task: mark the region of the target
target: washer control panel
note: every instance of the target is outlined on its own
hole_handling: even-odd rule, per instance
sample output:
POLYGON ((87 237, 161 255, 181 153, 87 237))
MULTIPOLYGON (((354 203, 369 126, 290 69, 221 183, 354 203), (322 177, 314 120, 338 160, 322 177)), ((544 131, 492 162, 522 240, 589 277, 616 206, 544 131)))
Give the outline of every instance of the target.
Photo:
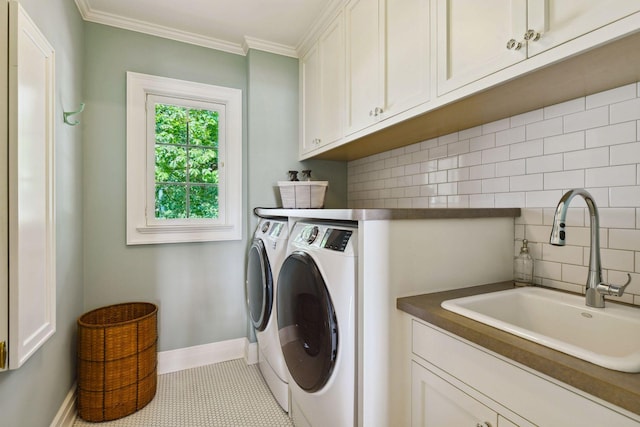
POLYGON ((325 233, 322 241, 320 247, 337 251, 344 252, 351 237, 353 233, 351 230, 345 230, 328 228, 325 233))

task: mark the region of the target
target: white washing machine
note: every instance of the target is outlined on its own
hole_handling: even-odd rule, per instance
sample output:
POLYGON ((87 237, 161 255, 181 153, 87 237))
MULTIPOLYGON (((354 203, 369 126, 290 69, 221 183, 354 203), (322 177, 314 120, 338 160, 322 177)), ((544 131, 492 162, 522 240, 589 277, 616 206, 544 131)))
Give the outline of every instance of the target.
POLYGON ((259 223, 254 235, 254 239, 248 253, 247 276, 246 286, 247 302, 250 318, 255 329, 258 346, 258 358, 259 368, 272 393, 280 405, 285 411, 289 412, 288 374, 278 338, 277 313, 275 307, 275 300, 277 292, 277 278, 282 264, 286 256, 288 236, 288 223, 286 218, 278 219, 266 219, 262 218, 259 223))
POLYGON ((283 263, 278 280, 277 309, 280 342, 289 374, 289 385, 291 393, 291 415, 296 426, 330 427, 349 427, 355 425, 356 415, 356 334, 357 228, 354 223, 309 223, 299 222, 292 228, 286 258, 283 263))

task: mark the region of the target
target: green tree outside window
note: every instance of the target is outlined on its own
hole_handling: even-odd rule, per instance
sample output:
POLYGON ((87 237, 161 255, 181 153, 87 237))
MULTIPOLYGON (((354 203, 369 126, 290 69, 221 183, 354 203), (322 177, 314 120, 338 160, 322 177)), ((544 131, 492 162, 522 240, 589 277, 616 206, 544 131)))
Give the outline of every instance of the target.
POLYGON ((213 219, 218 218, 218 187, 219 183, 218 168, 218 112, 204 109, 197 109, 167 104, 155 104, 155 217, 159 219, 200 218, 213 219))

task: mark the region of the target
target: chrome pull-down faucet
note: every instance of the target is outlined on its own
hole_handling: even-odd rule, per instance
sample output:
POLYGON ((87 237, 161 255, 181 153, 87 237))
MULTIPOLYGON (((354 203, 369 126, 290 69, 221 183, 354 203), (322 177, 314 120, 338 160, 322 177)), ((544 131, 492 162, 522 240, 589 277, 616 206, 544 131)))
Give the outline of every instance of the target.
POLYGON ((584 199, 588 207, 590 216, 590 247, 589 270, 586 286, 586 305, 591 307, 602 308, 605 306, 604 295, 622 296, 626 287, 631 281, 631 277, 629 273, 627 282, 623 285, 613 285, 602 282, 599 236, 599 216, 596 204, 590 193, 583 189, 572 189, 565 193, 560 200, 557 206, 554 217, 550 240, 550 244, 558 246, 564 246, 566 237, 565 226, 566 216, 569 205, 574 196, 579 195, 584 199))

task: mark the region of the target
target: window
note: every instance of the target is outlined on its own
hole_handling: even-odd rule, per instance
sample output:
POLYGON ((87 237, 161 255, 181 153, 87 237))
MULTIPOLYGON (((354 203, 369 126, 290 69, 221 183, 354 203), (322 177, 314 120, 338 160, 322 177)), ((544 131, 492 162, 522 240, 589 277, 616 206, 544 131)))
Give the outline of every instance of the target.
POLYGON ((241 239, 242 175, 241 171, 242 119, 241 90, 128 72, 127 77, 127 244, 167 243, 241 239))

